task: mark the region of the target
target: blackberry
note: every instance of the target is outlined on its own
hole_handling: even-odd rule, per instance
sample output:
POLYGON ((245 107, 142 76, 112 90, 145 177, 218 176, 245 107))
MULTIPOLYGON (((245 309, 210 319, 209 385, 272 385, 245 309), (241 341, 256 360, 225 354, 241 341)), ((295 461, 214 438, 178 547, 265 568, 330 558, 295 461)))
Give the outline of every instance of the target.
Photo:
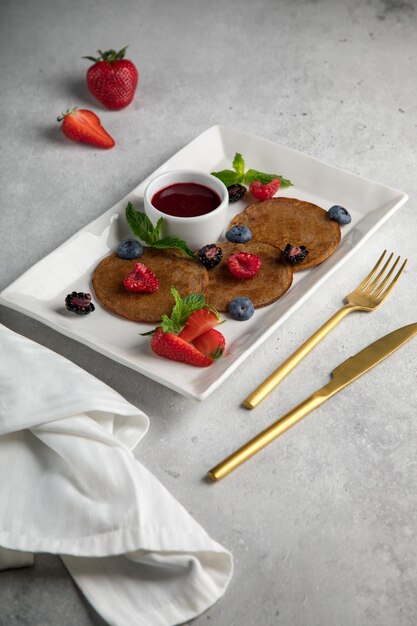
POLYGON ((226 238, 230 241, 236 243, 245 243, 249 241, 252 237, 252 233, 250 229, 245 226, 240 224, 234 226, 226 232, 226 238))
POLYGON ((234 203, 242 199, 244 196, 247 190, 247 188, 242 185, 237 183, 237 184, 232 185, 227 187, 229 194, 229 202, 234 203))
POLYGON ((75 313, 79 315, 87 314, 95 310, 95 306, 91 301, 91 295, 87 293, 73 291, 73 292, 67 295, 65 299, 65 305, 67 310, 75 313))
POLYGON ((223 257, 222 249, 214 244, 208 244, 200 249, 198 252, 198 259, 204 266, 208 270, 213 268, 219 264, 223 257))
POLYGON ((292 265, 297 265, 303 261, 308 254, 308 250, 303 246, 294 246, 291 244, 287 244, 283 252, 284 257, 287 262, 292 265))

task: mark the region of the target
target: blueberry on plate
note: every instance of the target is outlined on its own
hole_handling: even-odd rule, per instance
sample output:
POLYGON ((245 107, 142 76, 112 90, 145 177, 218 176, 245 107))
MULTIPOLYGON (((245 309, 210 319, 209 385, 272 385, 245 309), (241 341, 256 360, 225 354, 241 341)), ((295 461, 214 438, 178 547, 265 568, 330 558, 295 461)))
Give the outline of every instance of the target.
POLYGON ((230 314, 233 319, 240 321, 245 321, 251 318, 254 313, 254 306, 251 300, 246 297, 240 296, 229 302, 228 309, 230 314))
POLYGON ((226 237, 230 242, 239 243, 245 243, 251 240, 252 236, 251 230, 242 224, 239 224, 234 226, 226 232, 226 237))
POLYGON ((330 219, 334 220, 340 224, 343 225, 347 224, 351 222, 351 217, 347 209, 339 205, 334 205, 328 210, 328 214, 330 219))
POLYGON ((121 242, 118 246, 116 252, 117 256, 124 259, 132 259, 139 258, 143 253, 143 247, 141 243, 135 239, 130 238, 121 242))

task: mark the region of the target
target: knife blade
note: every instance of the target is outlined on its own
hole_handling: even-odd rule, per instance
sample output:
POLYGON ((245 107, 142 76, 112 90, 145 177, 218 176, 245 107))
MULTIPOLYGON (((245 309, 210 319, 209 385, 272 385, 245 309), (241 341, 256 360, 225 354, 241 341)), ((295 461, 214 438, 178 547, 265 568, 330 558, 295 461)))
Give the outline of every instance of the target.
POLYGON ((208 476, 212 481, 217 481, 225 476, 300 420, 306 415, 363 374, 386 358, 410 339, 417 334, 417 322, 398 329, 380 338, 353 356, 344 361, 331 372, 331 380, 271 425, 227 457, 208 472, 208 476))

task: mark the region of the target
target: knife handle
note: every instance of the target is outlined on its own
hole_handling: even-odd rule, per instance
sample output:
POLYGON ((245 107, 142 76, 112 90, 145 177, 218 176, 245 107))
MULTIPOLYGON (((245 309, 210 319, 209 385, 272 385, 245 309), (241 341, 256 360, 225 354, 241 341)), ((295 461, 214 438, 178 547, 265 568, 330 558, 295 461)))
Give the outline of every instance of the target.
POLYGON ((311 411, 330 397, 330 394, 322 388, 314 393, 271 425, 227 457, 208 472, 209 478, 214 481, 218 481, 255 454, 300 420, 311 411))
POLYGON ((340 309, 326 322, 308 339, 288 358, 243 401, 243 405, 249 409, 255 408, 290 372, 336 325, 349 313, 358 307, 347 304, 340 309))

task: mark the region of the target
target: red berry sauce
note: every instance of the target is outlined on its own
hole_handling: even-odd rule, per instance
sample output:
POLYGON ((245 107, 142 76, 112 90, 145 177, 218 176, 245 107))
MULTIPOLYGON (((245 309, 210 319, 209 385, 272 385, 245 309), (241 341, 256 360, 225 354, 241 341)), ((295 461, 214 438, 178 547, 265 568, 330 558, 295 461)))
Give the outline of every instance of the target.
POLYGON ((175 183, 160 190, 154 194, 151 201, 153 206, 160 211, 168 215, 179 217, 194 217, 203 215, 211 212, 217 208, 221 203, 221 199, 215 191, 206 186, 195 183, 175 183))

